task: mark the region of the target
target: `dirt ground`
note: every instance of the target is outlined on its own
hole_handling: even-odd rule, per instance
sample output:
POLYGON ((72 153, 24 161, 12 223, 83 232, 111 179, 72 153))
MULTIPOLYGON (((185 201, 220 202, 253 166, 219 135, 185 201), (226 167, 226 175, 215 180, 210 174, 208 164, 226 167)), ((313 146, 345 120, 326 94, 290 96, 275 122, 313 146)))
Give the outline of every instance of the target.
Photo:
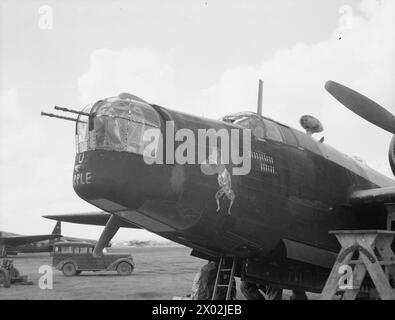
POLYGON ((39 279, 42 275, 38 271, 41 265, 51 265, 51 258, 49 253, 33 254, 23 254, 13 257, 15 266, 22 275, 27 275, 29 280, 33 281, 35 285, 13 285, 7 289, 0 285, 0 299, 170 299, 174 296, 184 296, 190 293, 193 279, 198 270, 207 262, 190 256, 190 249, 183 247, 176 246, 172 247, 141 247, 129 249, 133 256, 136 266, 131 276, 119 276, 114 272, 84 272, 80 276, 70 277, 64 277, 60 271, 53 269, 53 290, 43 290, 38 287, 39 279))
MULTIPOLYGON (((49 253, 29 254, 21 254, 10 258, 14 260, 14 266, 20 271, 21 275, 27 275, 29 280, 33 281, 33 285, 26 285, 14 284, 9 288, 0 287, 0 300, 17 299, 38 299, 42 300, 55 299, 112 299, 145 300, 158 299, 171 300, 174 296, 183 297, 191 292, 192 282, 196 274, 207 261, 190 256, 191 249, 180 246, 165 246, 163 247, 131 247, 126 250, 132 254, 136 266, 131 276, 118 276, 116 272, 83 272, 80 276, 66 277, 59 271, 53 268, 53 289, 43 290, 39 288, 39 279, 43 274, 39 272, 39 268, 44 265, 51 266, 51 257, 49 253)), ((244 296, 237 290, 237 300, 245 300, 244 296)), ((290 292, 285 290, 283 296, 287 301, 290 297, 290 292)), ((308 294, 310 299, 317 299, 315 295, 308 294)), ((115 248, 111 248, 110 251, 120 251, 115 248)), ((238 289, 240 280, 236 279, 238 289)))

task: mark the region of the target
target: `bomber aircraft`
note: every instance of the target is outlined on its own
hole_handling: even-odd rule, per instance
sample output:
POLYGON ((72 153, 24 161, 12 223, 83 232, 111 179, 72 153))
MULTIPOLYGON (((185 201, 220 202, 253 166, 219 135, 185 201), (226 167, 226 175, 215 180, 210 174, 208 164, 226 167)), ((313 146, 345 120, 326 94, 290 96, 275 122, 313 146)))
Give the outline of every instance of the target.
MULTIPOLYGON (((28 236, 5 232, 0 232, 0 247, 1 257, 9 255, 16 255, 19 253, 53 252, 53 246, 56 241, 75 242, 82 242, 95 244, 98 242, 95 240, 64 236, 62 235, 61 226, 61 219, 55 219, 51 218, 57 222, 51 234, 45 235, 36 235, 28 236)), ((89 224, 93 224, 91 219, 89 224)), ((88 216, 85 212, 84 217, 88 216)), ((65 217, 63 221, 68 220, 65 217)))
POLYGON ((51 252, 53 248, 53 243, 58 239, 62 238, 61 231, 61 223, 62 222, 58 221, 55 226, 51 234, 41 235, 30 235, 32 236, 21 235, 0 231, 0 257, 4 257, 8 255, 16 255, 20 252, 28 253, 37 252, 51 252))
MULTIPOLYGON (((242 112, 225 116, 220 121, 190 115, 147 102, 133 95, 122 93, 115 97, 100 100, 79 111, 58 107, 54 109, 77 114, 76 118, 45 113, 41 114, 76 121, 76 154, 72 186, 79 197, 111 215, 94 251, 98 254, 121 226, 127 225, 148 230, 170 240, 191 248, 191 255, 212 261, 218 261, 227 256, 234 257, 236 275, 246 282, 274 290, 291 289, 301 298, 305 298, 305 292, 321 292, 339 249, 339 244, 329 230, 382 229, 391 228, 391 220, 388 226, 387 213, 395 199, 395 181, 368 167, 365 163, 341 153, 312 135, 323 130, 322 124, 312 116, 301 117, 303 132, 261 115, 261 102, 258 102, 258 112, 242 112)), ((336 82, 328 81, 324 88, 351 111, 389 132, 395 134, 395 117, 370 99, 336 82)), ((392 170, 395 175, 395 135, 390 144, 389 159, 392 170)))

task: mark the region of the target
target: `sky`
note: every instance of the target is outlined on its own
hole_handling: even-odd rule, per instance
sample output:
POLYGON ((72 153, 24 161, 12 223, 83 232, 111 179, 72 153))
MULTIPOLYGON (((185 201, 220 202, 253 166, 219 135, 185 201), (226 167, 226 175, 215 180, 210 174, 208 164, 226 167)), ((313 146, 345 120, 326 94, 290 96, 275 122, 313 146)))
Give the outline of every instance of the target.
MULTIPOLYGON (((392 177, 387 157, 391 135, 359 118, 342 106, 324 90, 324 83, 330 79, 346 85, 368 96, 395 114, 395 2, 391 0, 339 0, 181 1, 126 1, 70 1, 0 0, 0 230, 24 234, 50 233, 55 223, 40 217, 45 214, 57 214, 93 211, 97 209, 78 197, 71 186, 75 152, 74 123, 40 117, 40 111, 52 112, 54 104, 81 110, 88 103, 123 92, 130 92, 147 101, 187 113, 213 118, 239 111, 256 111, 258 79, 264 79, 263 110, 264 115, 297 128, 300 116, 310 113, 320 119, 324 127, 325 142, 351 156, 358 156, 375 169, 392 177)), ((62 233, 67 236, 98 239, 103 227, 68 224, 64 223, 62 233)), ((121 229, 113 240, 162 240, 157 236, 143 230, 121 229)))

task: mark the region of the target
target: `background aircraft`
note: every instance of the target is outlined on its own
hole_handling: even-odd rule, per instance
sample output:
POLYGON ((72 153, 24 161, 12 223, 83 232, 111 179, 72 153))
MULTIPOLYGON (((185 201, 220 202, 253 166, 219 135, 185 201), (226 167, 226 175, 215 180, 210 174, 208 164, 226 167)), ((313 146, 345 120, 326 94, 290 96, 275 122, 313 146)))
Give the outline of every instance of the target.
POLYGON ((1 231, 0 234, 0 257, 3 257, 7 255, 15 255, 20 252, 48 252, 52 251, 52 247, 54 242, 62 238, 61 231, 61 223, 59 220, 56 224, 51 234, 43 235, 36 235, 28 236, 15 234, 1 231))
MULTIPOLYGON (((3 245, 3 253, 0 257, 8 255, 16 255, 19 253, 52 252, 53 248, 53 244, 57 241, 80 242, 85 242, 95 244, 98 242, 95 240, 82 238, 70 237, 65 236, 61 235, 61 220, 55 219, 53 220, 58 220, 51 234, 49 235, 24 236, 16 234, 4 232, 0 232, 0 244, 3 245)), ((111 244, 108 244, 109 247, 111 244)), ((62 217, 61 215, 58 217, 62 217)))
MULTIPOLYGON (((246 112, 225 116, 220 121, 197 117, 150 104, 133 95, 121 94, 119 96, 98 101, 81 112, 62 108, 56 109, 77 113, 79 118, 65 118, 76 122, 77 152, 73 177, 73 188, 82 199, 111 214, 95 249, 98 255, 122 224, 126 223, 146 229, 168 239, 190 247, 193 255, 204 259, 217 261, 224 256, 236 256, 236 274, 244 281, 276 290, 290 289, 304 297, 304 291, 321 292, 339 248, 337 241, 328 231, 342 229, 388 229, 387 213, 395 199, 395 181, 368 167, 365 163, 345 155, 312 136, 323 129, 322 123, 310 116, 302 117, 301 123, 306 133, 262 116, 260 104, 257 113, 246 112), (145 131, 156 127, 167 139, 169 134, 164 125, 169 121, 173 121, 175 129, 188 128, 196 135, 199 129, 236 130, 252 129, 253 135, 250 155, 251 171, 246 175, 223 175, 223 166, 218 176, 204 174, 199 163, 174 164, 166 158, 165 164, 148 165, 143 159, 142 151, 146 145, 142 138, 145 131)), ((348 108, 373 123, 395 135, 395 117, 366 97, 330 80, 325 87, 333 96, 348 108)), ((390 144, 389 161, 395 174, 395 137, 390 144)), ((196 151, 204 151, 208 157, 211 151, 207 146, 195 145, 196 151)), ((229 174, 236 165, 225 164, 225 169, 229 174)), ((176 148, 183 143, 170 137, 176 148)))

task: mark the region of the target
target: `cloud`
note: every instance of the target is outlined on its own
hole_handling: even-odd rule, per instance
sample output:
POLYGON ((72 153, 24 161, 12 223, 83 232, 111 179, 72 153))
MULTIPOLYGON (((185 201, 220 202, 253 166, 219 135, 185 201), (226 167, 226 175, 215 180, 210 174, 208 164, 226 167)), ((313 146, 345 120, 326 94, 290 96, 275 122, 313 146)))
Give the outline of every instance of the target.
POLYGON ((265 115, 299 128, 298 120, 302 114, 312 114, 321 119, 326 129, 326 142, 351 155, 358 154, 370 164, 386 174, 390 172, 386 157, 390 138, 389 134, 373 126, 347 110, 331 97, 324 89, 325 82, 330 79, 343 83, 368 96, 384 106, 391 112, 395 112, 395 3, 391 0, 380 1, 372 0, 361 1, 359 8, 353 10, 351 30, 339 25, 326 40, 316 43, 298 43, 289 48, 280 49, 268 60, 264 61, 258 66, 241 66, 225 70, 215 83, 201 92, 201 99, 194 103, 194 108, 201 110, 206 116, 215 117, 238 111, 242 108, 252 111, 256 111, 257 86, 259 77, 264 80, 263 111, 265 115))
POLYGON ((8 134, 13 127, 17 124, 20 113, 18 109, 18 90, 15 88, 12 88, 0 91, 0 159, 4 159, 6 152, 5 144, 9 143, 13 136, 8 134))
POLYGON ((107 97, 114 96, 122 92, 128 92, 136 95, 147 101, 158 101, 169 102, 169 98, 175 93, 174 80, 174 72, 172 67, 162 60, 160 56, 147 49, 138 49, 118 51, 113 51, 105 48, 93 51, 90 57, 90 64, 88 72, 81 76, 78 82, 81 95, 81 102, 85 104, 90 103, 102 98, 107 97))
POLYGON ((201 90, 198 95, 188 99, 178 88, 183 87, 176 83, 175 68, 161 56, 145 48, 116 51, 105 49, 98 49, 91 54, 89 70, 78 81, 82 102, 86 104, 107 96, 112 96, 125 91, 135 94, 144 99, 199 116, 218 118, 226 114, 243 110, 256 111, 256 106, 258 78, 264 79, 263 113, 267 116, 295 127, 299 128, 299 118, 304 114, 313 114, 324 123, 326 142, 349 155, 358 155, 378 170, 388 174, 390 170, 386 156, 391 135, 361 119, 342 106, 324 90, 324 83, 330 79, 347 85, 377 101, 391 111, 395 111, 395 18, 395 3, 391 0, 362 0, 356 8, 348 7, 350 25, 344 25, 344 15, 339 17, 339 24, 325 40, 315 43, 295 43, 292 47, 279 49, 270 59, 263 61, 258 65, 242 65, 225 70, 213 84, 201 90))

